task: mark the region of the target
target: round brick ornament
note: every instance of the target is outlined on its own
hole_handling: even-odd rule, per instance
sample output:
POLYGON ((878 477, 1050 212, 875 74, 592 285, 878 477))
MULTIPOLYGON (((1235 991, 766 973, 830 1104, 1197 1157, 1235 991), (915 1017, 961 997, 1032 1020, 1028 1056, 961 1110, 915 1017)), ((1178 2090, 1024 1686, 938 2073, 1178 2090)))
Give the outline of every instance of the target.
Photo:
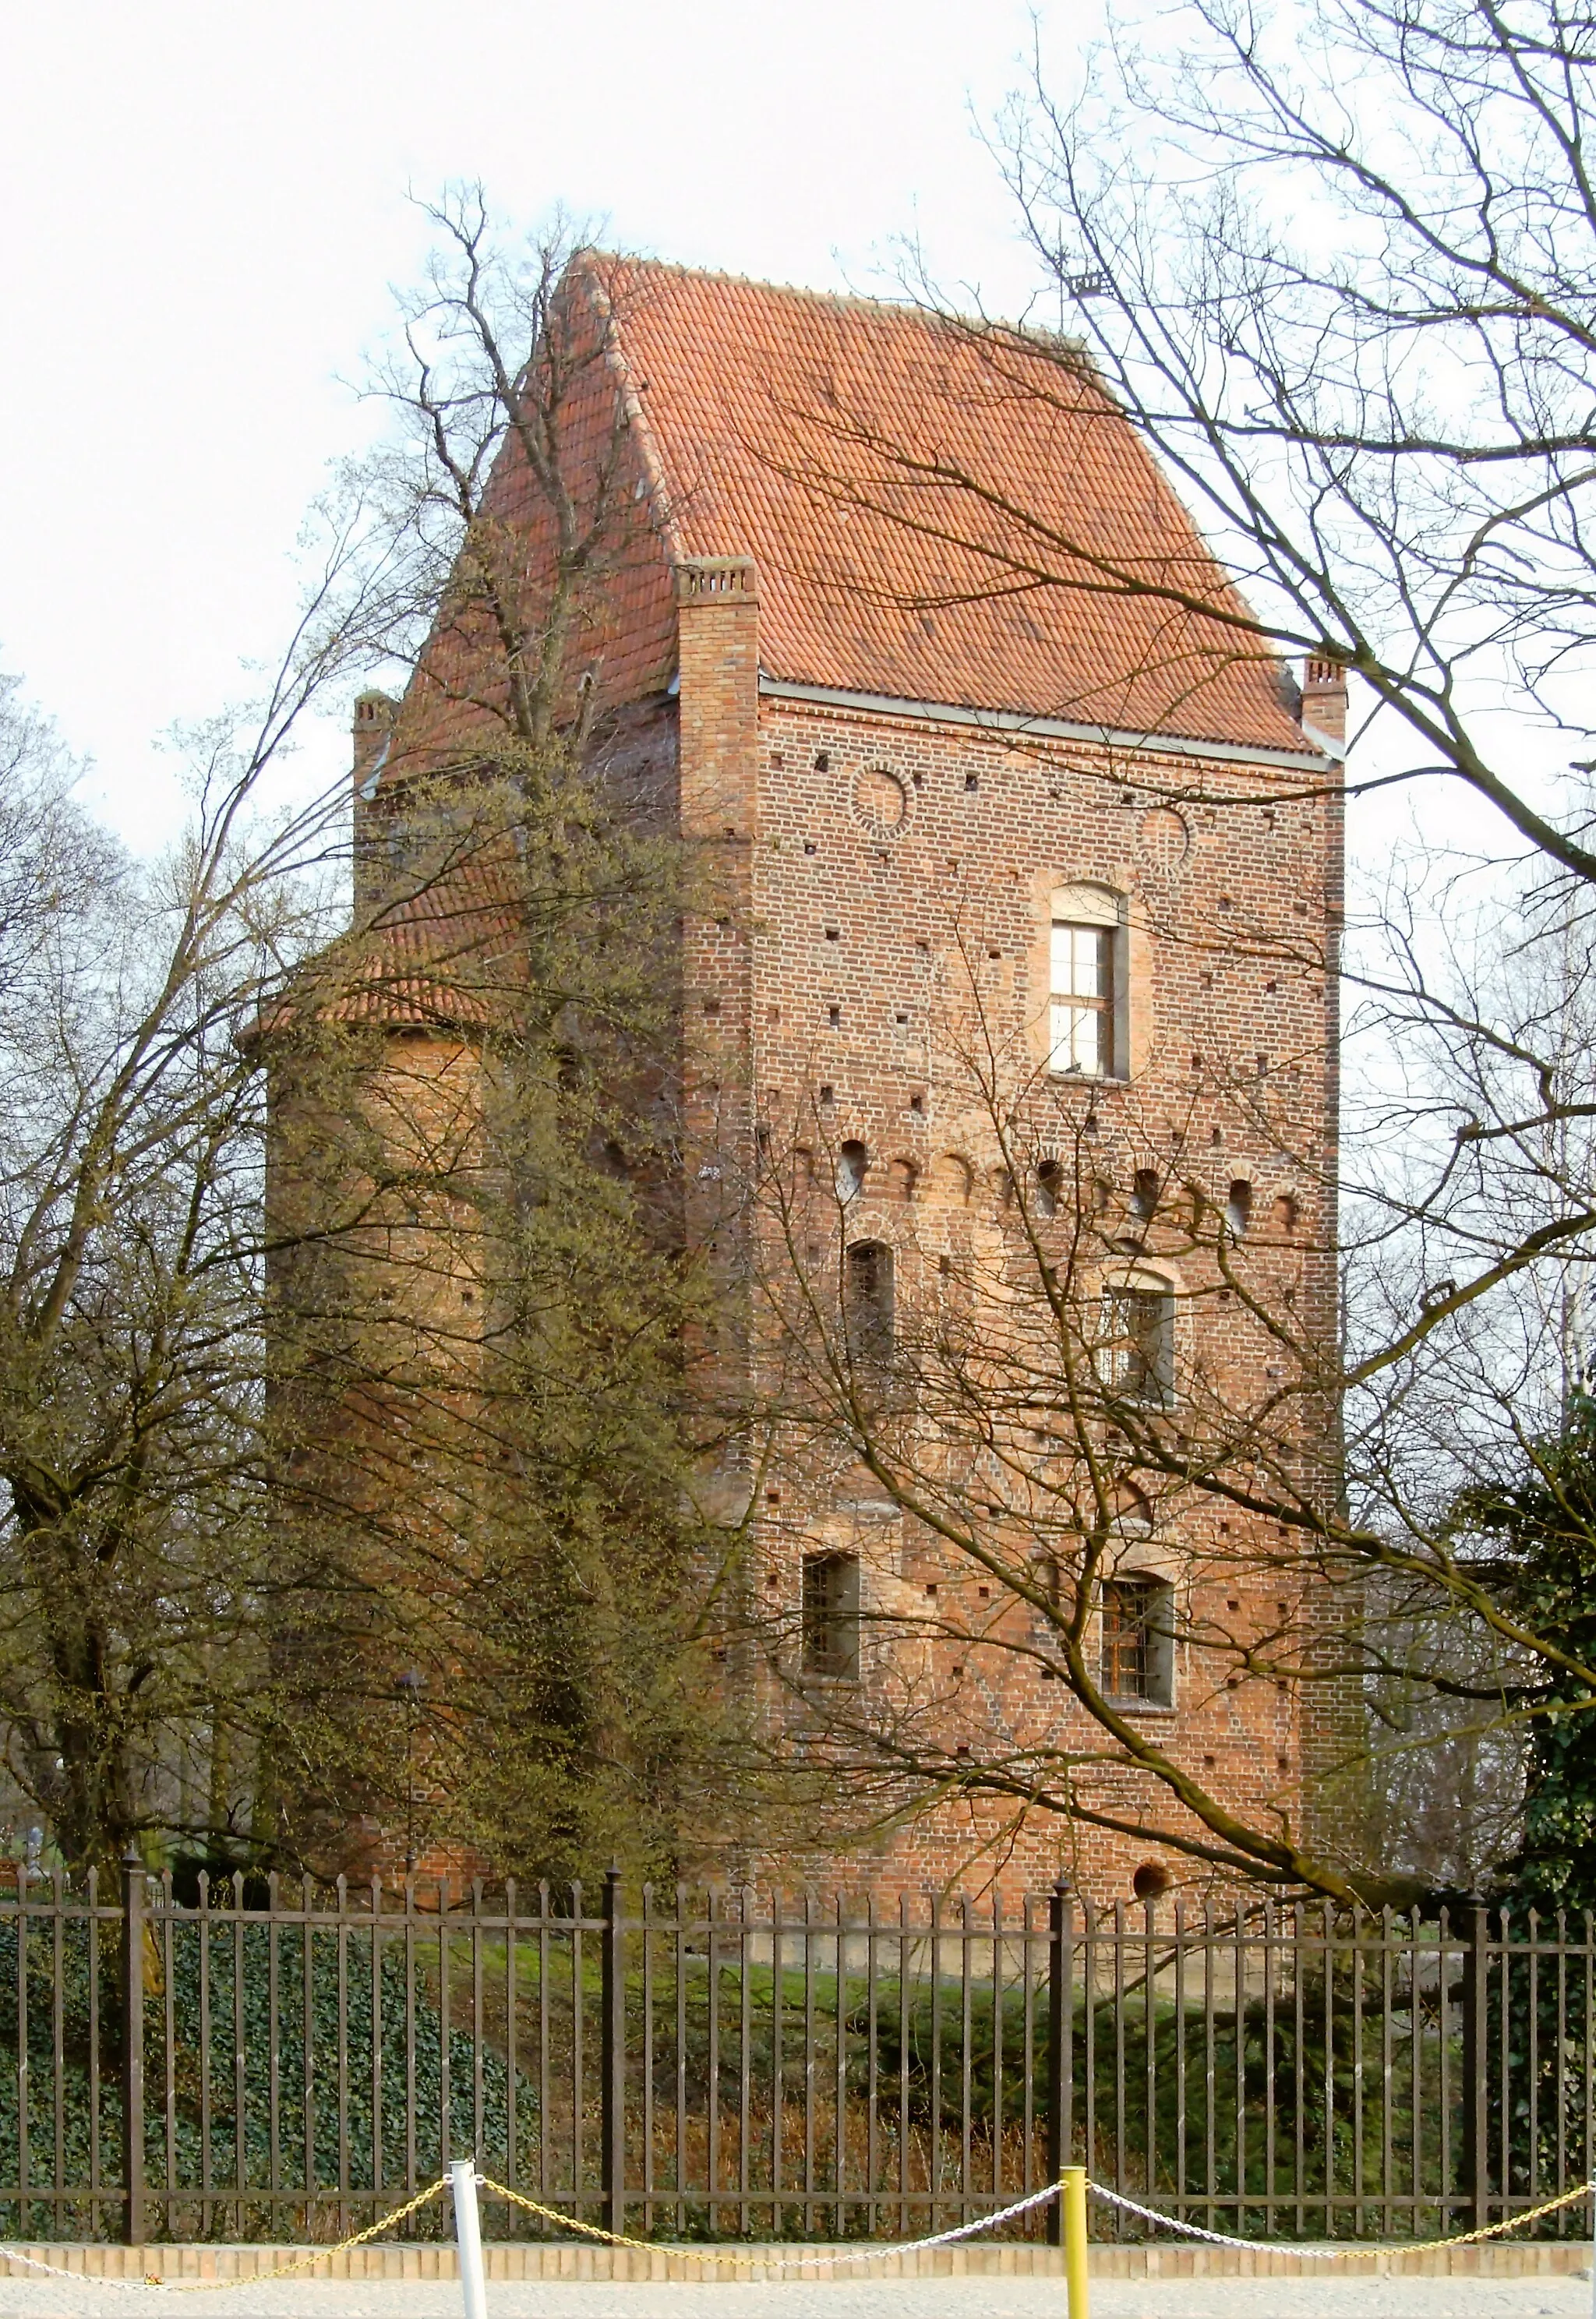
POLYGON ((877 840, 889 840, 901 835, 908 823, 909 794, 906 785, 888 769, 879 765, 861 768, 853 778, 851 804, 855 817, 877 840))
POLYGON ((1190 853, 1191 840, 1188 826, 1180 814, 1172 808, 1159 806, 1148 808, 1141 817, 1138 835, 1141 850, 1152 867, 1169 875, 1182 869, 1190 853))

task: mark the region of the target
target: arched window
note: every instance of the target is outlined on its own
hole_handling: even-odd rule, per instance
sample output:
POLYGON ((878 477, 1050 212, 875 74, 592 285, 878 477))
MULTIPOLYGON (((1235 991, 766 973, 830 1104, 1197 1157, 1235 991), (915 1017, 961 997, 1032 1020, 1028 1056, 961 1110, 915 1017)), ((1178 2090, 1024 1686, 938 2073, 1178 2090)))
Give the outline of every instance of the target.
POLYGON ((844 1321, 848 1347, 855 1361, 883 1360, 891 1354, 893 1335, 893 1261, 891 1250, 882 1241, 868 1241, 854 1243, 847 1250, 844 1274, 844 1321))
POLYGON ((1057 1159, 1047 1159, 1039 1163, 1036 1173, 1035 1210, 1041 1218, 1052 1218, 1058 1214, 1064 1172, 1057 1159))
POLYGON ((894 1196, 904 1203, 912 1203, 915 1198, 919 1172, 914 1162, 904 1158, 893 1161, 890 1173, 894 1196))
POLYGON ((846 1205, 861 1191, 869 1162, 867 1149, 862 1141, 852 1139, 843 1141, 839 1148, 836 1169, 836 1189, 839 1199, 846 1205))
POLYGON ((1144 1537, 1150 1535, 1153 1528, 1152 1507, 1146 1495, 1132 1483, 1124 1482, 1114 1493, 1114 1526, 1122 1536, 1144 1537))
POLYGON ((1250 1221, 1252 1200, 1252 1185, 1248 1179, 1234 1179, 1230 1185, 1225 1214, 1226 1228, 1233 1239, 1240 1239, 1247 1233, 1250 1221))
POLYGON ((1131 1205, 1132 1214, 1140 1220, 1150 1221, 1157 1212, 1161 1188, 1159 1177, 1156 1169, 1138 1169, 1134 1174, 1131 1205))
POLYGON ((972 1188, 972 1171, 969 1162, 958 1154, 946 1153, 936 1162, 935 1179, 938 1191, 942 1199, 951 1205, 968 1205, 972 1188))

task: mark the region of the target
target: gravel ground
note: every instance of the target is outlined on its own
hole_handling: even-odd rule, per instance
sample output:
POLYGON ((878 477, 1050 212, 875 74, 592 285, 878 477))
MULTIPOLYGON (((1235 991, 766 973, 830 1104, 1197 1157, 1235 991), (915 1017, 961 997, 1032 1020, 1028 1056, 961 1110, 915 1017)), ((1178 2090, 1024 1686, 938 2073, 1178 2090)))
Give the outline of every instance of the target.
MULTIPOLYGON (((968 2278, 915 2282, 741 2285, 524 2283, 489 2285, 489 2319, 1065 2319, 1064 2289, 1059 2280, 968 2278)), ((1592 2290, 1589 2278, 1366 2278, 1330 2280, 1283 2278, 1135 2281, 1099 2279, 1091 2287, 1092 2319, 1591 2319, 1592 2290)), ((229 2319, 461 2319, 461 2292, 455 2283, 244 2283, 223 2296, 197 2298, 193 2319, 206 2312, 229 2319)), ((128 2305, 145 2302, 143 2295, 84 2283, 0 2280, 0 2319, 128 2319, 128 2305)))

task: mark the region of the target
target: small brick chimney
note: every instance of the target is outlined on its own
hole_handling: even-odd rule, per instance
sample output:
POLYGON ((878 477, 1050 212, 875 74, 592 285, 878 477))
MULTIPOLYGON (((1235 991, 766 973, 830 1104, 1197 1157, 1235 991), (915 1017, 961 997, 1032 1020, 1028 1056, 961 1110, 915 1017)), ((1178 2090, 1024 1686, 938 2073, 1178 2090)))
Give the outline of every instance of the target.
POLYGON ((683 834, 717 838, 752 838, 756 811, 758 715, 759 599, 755 563, 747 555, 684 559, 675 569, 679 632, 681 808, 683 834))
POLYGON ((365 792, 372 775, 379 770, 385 744, 392 733, 400 705, 396 699, 377 689, 361 692, 355 702, 352 726, 353 750, 353 780, 357 797, 365 792))
POLYGON ((1311 654, 1304 659, 1300 722, 1304 728, 1334 745, 1338 753, 1345 746, 1348 699, 1347 671, 1336 661, 1311 654))
POLYGON ((378 882, 377 861, 381 849, 374 844, 383 808, 374 817, 373 804, 377 783, 388 751, 401 703, 380 690, 363 691, 356 700, 352 723, 353 823, 352 839, 355 905, 357 914, 368 907, 378 882))

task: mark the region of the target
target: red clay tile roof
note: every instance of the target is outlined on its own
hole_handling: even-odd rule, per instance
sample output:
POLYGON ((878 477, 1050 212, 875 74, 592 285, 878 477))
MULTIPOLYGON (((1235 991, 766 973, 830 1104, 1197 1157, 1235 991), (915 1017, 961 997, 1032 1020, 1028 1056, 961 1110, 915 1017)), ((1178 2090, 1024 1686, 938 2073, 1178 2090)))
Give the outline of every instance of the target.
POLYGON ((525 984, 525 936, 514 878, 501 865, 478 860, 410 890, 401 890, 372 917, 301 970, 284 995, 266 1007, 249 1036, 287 1030, 302 1014, 314 1020, 472 1033, 508 1020, 525 984))
MULTIPOLYGON (((1276 748, 1304 749, 1284 668, 1253 639, 1222 621, 1246 610, 1171 490, 1093 373, 1063 344, 946 321, 911 309, 593 256, 578 260, 609 298, 624 369, 644 414, 642 447, 663 481, 668 542, 681 555, 752 554, 760 567, 762 665, 771 676, 811 684, 1276 748), (1214 609, 1221 619, 1168 600, 1159 590, 1214 609)), ((658 664, 669 609, 663 590, 639 569, 629 591, 628 673, 658 664)))

